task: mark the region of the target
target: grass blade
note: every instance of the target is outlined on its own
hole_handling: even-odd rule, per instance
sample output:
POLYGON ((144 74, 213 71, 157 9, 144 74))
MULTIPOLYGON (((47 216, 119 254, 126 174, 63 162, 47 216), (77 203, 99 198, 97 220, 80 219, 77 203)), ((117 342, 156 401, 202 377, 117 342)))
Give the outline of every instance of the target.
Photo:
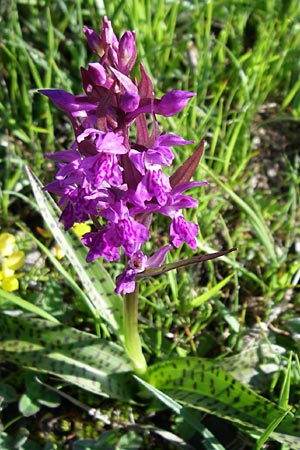
POLYGON ((266 249, 272 262, 277 264, 278 260, 274 247, 274 244, 267 226, 263 220, 263 218, 258 215, 256 211, 252 208, 241 198, 228 186, 224 183, 207 167, 202 167, 205 171, 231 198, 247 215, 252 225, 256 232, 259 239, 266 249))
POLYGON ((214 296, 219 293, 220 290, 229 282, 233 275, 232 274, 222 280, 207 291, 195 298, 191 300, 191 305, 194 307, 198 307, 205 303, 209 300, 214 296))
POLYGON ((39 307, 16 295, 10 292, 4 291, 4 290, 0 288, 0 298, 4 300, 9 301, 14 304, 23 309, 39 317, 55 323, 59 323, 59 321, 53 316, 39 307))

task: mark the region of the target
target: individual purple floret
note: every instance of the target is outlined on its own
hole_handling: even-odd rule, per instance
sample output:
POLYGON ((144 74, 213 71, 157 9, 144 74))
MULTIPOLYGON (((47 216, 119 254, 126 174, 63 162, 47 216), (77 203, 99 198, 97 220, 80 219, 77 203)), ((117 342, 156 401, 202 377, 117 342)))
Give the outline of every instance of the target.
POLYGON ((142 272, 146 269, 151 268, 156 268, 161 267, 166 257, 167 253, 170 249, 172 245, 166 245, 153 254, 149 259, 143 253, 141 250, 135 252, 129 262, 125 271, 117 277, 116 284, 116 293, 128 294, 134 291, 135 287, 135 278, 137 274, 142 272))
POLYGON ((66 230, 78 222, 93 221, 94 230, 84 235, 82 241, 88 248, 87 262, 101 256, 110 261, 118 261, 123 253, 128 262, 124 272, 117 277, 116 293, 128 294, 134 291, 136 274, 161 266, 172 244, 162 247, 149 258, 143 253, 142 247, 150 238, 150 227, 153 214, 161 214, 170 218, 170 241, 176 248, 185 242, 195 251, 198 227, 195 223, 185 221, 183 209, 196 207, 198 203, 193 197, 183 194, 188 190, 206 183, 190 181, 203 150, 203 144, 170 178, 163 168, 172 166, 174 155, 171 147, 185 145, 193 143, 175 134, 159 131, 157 115, 168 117, 179 113, 195 93, 178 90, 172 90, 159 98, 155 97, 151 80, 141 63, 139 82, 131 73, 137 58, 134 32, 126 31, 119 40, 115 37, 110 21, 104 16, 100 34, 85 26, 83 30, 90 48, 98 60, 81 69, 83 94, 75 95, 62 90, 45 89, 40 92, 50 98, 55 105, 68 115, 73 127, 75 138, 70 148, 45 157, 57 160, 58 169, 55 180, 44 188, 59 197, 59 204, 63 209, 60 219, 66 230))

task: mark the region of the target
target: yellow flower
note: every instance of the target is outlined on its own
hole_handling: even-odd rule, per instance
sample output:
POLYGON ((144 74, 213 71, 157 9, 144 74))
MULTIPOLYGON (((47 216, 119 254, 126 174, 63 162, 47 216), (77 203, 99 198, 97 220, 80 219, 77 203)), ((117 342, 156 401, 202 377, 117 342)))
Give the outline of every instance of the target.
POLYGON ((75 223, 73 227, 73 228, 75 232, 80 238, 86 233, 90 232, 91 230, 91 226, 85 223, 75 223))
POLYGON ((60 246, 56 243, 54 247, 53 252, 55 256, 58 260, 61 260, 65 255, 64 251, 60 248, 60 246))
POLYGON ((2 280, 2 289, 8 292, 10 292, 15 291, 19 289, 19 282, 17 278, 15 277, 9 277, 2 280))
POLYGON ((18 278, 22 274, 15 274, 15 271, 19 269, 23 266, 24 262, 24 252, 18 250, 16 245, 16 241, 15 237, 11 234, 6 232, 0 234, 0 261, 1 265, 0 276, 0 286, 5 290, 10 292, 19 289, 19 283, 18 278))
POLYGON ((1 233, 0 236, 0 255, 1 257, 5 257, 11 255, 13 252, 16 246, 16 240, 14 236, 9 233, 1 233))

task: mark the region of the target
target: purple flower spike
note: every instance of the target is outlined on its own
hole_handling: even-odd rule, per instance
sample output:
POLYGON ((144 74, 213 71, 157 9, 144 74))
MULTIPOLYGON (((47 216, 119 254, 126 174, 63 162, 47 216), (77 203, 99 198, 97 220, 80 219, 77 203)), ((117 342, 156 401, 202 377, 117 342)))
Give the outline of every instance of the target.
POLYGON ((134 76, 132 72, 137 56, 134 32, 126 31, 118 41, 110 21, 104 16, 99 34, 85 26, 83 30, 89 46, 98 59, 81 70, 82 83, 84 94, 74 95, 63 90, 44 89, 39 92, 47 96, 60 109, 68 115, 74 130, 74 141, 70 148, 45 157, 57 160, 58 171, 54 180, 44 188, 59 197, 58 205, 63 209, 60 218, 66 230, 73 226, 75 222, 91 221, 95 225, 93 230, 83 236, 82 241, 88 248, 87 262, 102 257, 109 261, 118 261, 124 254, 128 262, 125 271, 117 277, 116 292, 126 294, 134 292, 136 280, 144 273, 157 273, 172 246, 178 247, 185 242, 195 251, 198 226, 194 223, 186 221, 183 214, 185 208, 195 208, 199 202, 191 196, 185 195, 185 191, 206 183, 190 180, 195 173, 203 151, 204 142, 197 148, 171 176, 167 175, 165 167, 170 168, 174 160, 174 147, 194 143, 176 134, 159 131, 157 115, 168 117, 179 113, 196 93, 173 89, 159 99, 155 97, 152 81, 141 63, 140 75, 134 76), (156 251, 149 259, 143 252, 143 245, 149 240, 152 218, 155 213, 166 216, 171 220, 169 243, 156 251))

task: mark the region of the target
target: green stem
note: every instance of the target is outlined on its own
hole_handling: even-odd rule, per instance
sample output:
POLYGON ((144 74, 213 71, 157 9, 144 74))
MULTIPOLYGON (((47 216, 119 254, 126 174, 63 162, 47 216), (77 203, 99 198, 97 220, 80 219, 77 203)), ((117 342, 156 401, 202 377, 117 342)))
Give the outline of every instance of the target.
POLYGON ((132 362, 133 367, 136 374, 141 375, 145 374, 147 370, 147 366, 146 361, 143 354, 142 349, 140 337, 138 330, 138 293, 139 291, 137 282, 136 287, 134 293, 126 294, 124 298, 124 329, 125 347, 126 351, 132 362))

